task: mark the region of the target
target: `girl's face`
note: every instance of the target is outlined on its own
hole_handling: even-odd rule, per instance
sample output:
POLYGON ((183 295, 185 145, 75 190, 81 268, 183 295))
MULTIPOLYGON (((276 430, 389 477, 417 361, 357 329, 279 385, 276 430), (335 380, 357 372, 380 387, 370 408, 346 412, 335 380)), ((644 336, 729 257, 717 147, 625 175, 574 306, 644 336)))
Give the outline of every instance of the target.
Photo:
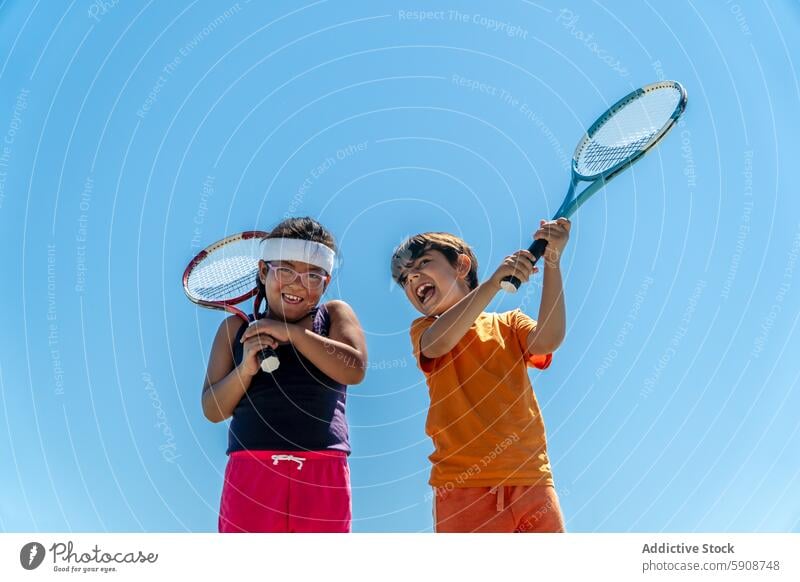
POLYGON ((303 318, 312 309, 317 305, 329 282, 330 278, 324 270, 307 263, 295 261, 274 261, 266 262, 260 259, 259 266, 260 271, 259 275, 266 288, 266 297, 270 314, 286 321, 296 321, 303 318))

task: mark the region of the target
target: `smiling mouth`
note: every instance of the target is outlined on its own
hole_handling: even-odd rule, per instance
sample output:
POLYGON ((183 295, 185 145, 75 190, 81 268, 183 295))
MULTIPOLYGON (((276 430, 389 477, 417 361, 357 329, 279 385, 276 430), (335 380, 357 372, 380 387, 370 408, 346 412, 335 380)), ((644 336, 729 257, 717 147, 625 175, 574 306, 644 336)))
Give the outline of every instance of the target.
POLYGON ((422 283, 416 290, 416 295, 422 305, 425 305, 431 298, 435 294, 436 290, 435 286, 430 283, 422 283))
POLYGON ((284 302, 289 304, 294 305, 300 304, 303 300, 303 298, 298 296, 286 293, 281 293, 281 297, 284 302))

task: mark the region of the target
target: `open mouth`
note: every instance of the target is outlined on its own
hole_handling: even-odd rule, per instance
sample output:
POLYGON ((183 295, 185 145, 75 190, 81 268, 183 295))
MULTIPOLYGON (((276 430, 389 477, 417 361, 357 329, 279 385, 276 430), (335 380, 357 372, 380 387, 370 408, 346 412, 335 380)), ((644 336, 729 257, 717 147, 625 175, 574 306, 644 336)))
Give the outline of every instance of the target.
POLYGON ((303 300, 303 298, 298 296, 287 293, 281 293, 281 297, 283 301, 289 304, 294 305, 301 303, 303 300))
POLYGON ((433 296, 436 292, 436 287, 431 283, 422 283, 416 290, 416 295, 422 305, 425 305, 433 296))

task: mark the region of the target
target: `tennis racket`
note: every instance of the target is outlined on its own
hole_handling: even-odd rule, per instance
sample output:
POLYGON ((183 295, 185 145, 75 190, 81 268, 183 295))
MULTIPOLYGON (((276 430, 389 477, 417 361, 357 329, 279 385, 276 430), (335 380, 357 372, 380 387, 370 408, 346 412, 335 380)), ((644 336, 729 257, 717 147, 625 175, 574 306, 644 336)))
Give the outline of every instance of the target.
MULTIPOLYGON (((183 285, 186 295, 194 304, 213 309, 223 310, 238 316, 249 325, 253 324, 244 312, 234 306, 258 294, 256 279, 258 272, 258 262, 261 257, 260 244, 268 233, 261 231, 246 231, 223 239, 211 245, 196 255, 185 269, 183 276, 183 285)), ((261 368, 264 372, 271 373, 279 367, 279 360, 273 348, 265 348, 260 352, 261 368)), ((259 295, 254 302, 253 312, 257 320, 261 299, 259 295)))
MULTIPOLYGON (((640 159, 657 145, 675 124, 685 108, 687 101, 686 90, 676 81, 664 81, 645 86, 632 92, 614 104, 594 122, 577 145, 572 161, 571 181, 567 195, 552 220, 562 217, 568 218, 595 193, 605 186, 608 181, 640 159), (575 196, 575 188, 582 181, 591 182, 579 195, 575 196)), ((548 241, 538 238, 528 249, 535 258, 534 263, 542 256, 548 241)), ((508 292, 516 292, 520 285, 520 279, 510 275, 501 282, 502 288, 508 292)))

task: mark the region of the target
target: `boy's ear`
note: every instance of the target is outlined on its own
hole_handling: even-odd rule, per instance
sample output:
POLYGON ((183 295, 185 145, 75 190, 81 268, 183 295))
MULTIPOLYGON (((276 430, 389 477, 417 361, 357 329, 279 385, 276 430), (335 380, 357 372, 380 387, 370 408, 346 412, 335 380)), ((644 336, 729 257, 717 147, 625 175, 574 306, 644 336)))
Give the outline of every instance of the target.
POLYGON ((468 255, 462 253, 458 255, 456 270, 459 278, 465 278, 468 274, 471 268, 471 260, 468 255))

